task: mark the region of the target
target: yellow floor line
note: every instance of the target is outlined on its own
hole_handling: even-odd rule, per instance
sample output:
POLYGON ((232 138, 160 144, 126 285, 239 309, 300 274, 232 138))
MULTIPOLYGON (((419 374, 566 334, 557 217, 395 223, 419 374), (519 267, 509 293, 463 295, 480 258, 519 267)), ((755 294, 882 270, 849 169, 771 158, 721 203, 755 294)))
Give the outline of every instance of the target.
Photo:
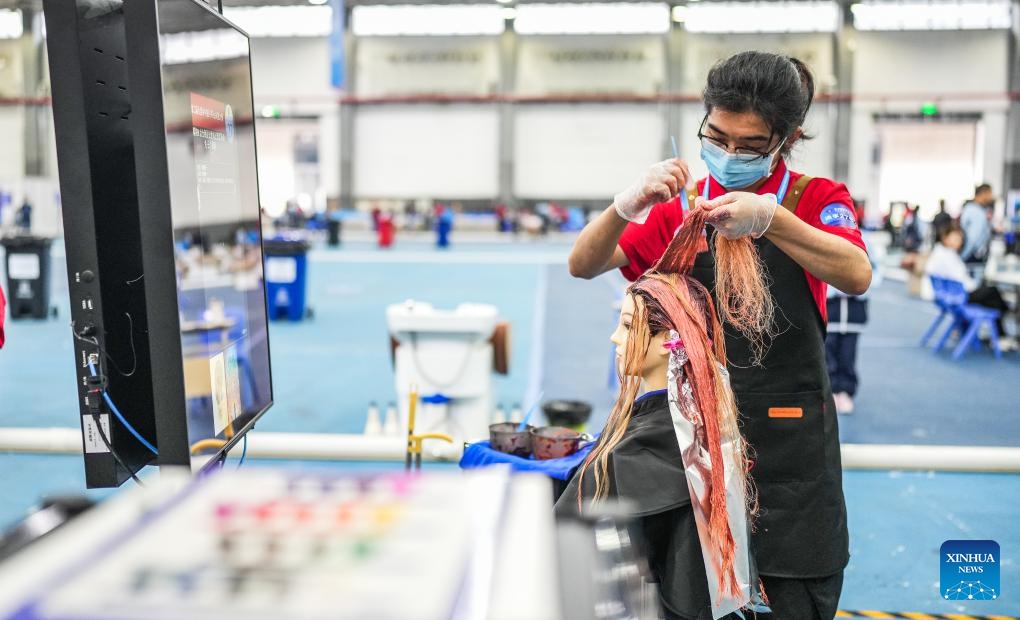
POLYGON ((920 612, 890 612, 871 610, 838 610, 835 618, 854 618, 897 619, 904 618, 912 620, 1020 620, 1017 616, 997 615, 991 615, 987 616, 981 615, 957 614, 932 614, 920 612))

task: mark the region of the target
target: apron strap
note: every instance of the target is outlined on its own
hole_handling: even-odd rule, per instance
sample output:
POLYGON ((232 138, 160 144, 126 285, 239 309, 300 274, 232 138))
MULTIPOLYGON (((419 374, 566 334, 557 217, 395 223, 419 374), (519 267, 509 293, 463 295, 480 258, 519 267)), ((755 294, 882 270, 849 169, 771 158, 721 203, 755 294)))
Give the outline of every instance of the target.
POLYGON ((782 206, 794 214, 804 190, 813 178, 807 175, 801 175, 794 183, 783 199, 782 206))

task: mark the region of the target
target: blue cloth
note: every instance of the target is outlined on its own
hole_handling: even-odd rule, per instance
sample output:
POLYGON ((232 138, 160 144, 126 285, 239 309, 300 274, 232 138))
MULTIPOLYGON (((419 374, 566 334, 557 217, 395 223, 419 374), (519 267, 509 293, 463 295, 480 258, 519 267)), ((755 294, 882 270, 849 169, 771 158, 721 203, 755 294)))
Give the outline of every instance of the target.
POLYGON ((478 468, 496 464, 509 464, 515 472, 533 472, 542 473, 552 478, 560 480, 568 480, 573 470, 582 463, 594 445, 594 441, 590 442, 584 446, 576 453, 570 456, 556 459, 540 460, 532 458, 525 458, 500 452, 491 448, 490 442, 486 440, 471 444, 466 447, 459 464, 462 469, 478 468))

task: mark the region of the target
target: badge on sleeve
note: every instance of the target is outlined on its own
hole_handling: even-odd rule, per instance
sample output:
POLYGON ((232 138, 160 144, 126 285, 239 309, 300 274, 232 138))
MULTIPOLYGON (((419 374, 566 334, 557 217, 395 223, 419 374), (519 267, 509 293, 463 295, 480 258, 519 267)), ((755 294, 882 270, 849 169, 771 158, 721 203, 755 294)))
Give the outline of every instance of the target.
POLYGON ((820 217, 822 224, 829 226, 836 226, 857 229, 857 224, 855 214, 851 208, 841 203, 833 203, 824 207, 821 212, 820 217))

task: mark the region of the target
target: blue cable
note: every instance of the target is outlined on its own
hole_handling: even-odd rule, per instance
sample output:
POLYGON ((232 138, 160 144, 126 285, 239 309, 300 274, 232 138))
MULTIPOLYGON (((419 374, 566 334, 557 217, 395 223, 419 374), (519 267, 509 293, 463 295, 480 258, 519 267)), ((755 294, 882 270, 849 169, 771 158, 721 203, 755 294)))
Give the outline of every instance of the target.
MULTIPOLYGON (((153 445, 137 432, 134 428, 125 418, 113 402, 105 388, 102 392, 103 399, 112 412, 120 422, 141 444, 154 454, 158 456, 158 451, 153 445)), ((95 366, 91 361, 88 365, 92 378, 97 376, 95 366)))
POLYGON ((237 469, 240 469, 244 462, 246 457, 247 445, 247 438, 248 434, 246 433, 242 436, 243 444, 242 453, 239 461, 237 465, 237 469))

